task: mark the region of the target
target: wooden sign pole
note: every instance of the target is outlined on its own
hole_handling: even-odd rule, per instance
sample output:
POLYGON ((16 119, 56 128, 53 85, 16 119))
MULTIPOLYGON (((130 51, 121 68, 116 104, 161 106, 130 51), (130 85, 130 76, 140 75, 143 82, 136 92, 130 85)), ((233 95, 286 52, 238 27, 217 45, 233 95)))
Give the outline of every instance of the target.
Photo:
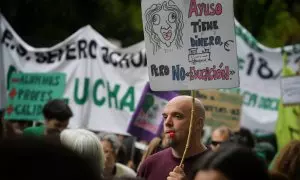
POLYGON ((181 167, 183 163, 186 153, 190 145, 190 140, 191 134, 193 123, 194 116, 195 102, 196 91, 195 90, 191 90, 192 102, 192 106, 191 113, 190 122, 188 136, 185 149, 183 155, 179 166, 181 167))

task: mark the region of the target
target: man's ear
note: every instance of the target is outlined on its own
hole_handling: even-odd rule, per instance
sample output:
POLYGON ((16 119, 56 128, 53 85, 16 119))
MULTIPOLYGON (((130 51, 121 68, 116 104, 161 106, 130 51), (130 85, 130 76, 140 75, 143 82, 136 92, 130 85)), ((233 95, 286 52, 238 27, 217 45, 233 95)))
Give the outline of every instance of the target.
POLYGON ((203 127, 203 122, 202 118, 196 118, 198 119, 194 119, 194 125, 196 130, 198 131, 202 131, 203 127))

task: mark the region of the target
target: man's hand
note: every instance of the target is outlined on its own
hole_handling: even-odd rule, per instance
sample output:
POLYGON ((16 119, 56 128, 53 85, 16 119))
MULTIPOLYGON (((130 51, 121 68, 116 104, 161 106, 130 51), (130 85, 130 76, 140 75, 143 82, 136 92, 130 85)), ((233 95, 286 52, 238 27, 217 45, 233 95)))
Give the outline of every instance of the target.
POLYGON ((176 166, 172 172, 170 172, 168 178, 167 176, 167 180, 187 180, 187 178, 183 170, 183 166, 184 168, 183 164, 180 168, 180 166, 176 166))

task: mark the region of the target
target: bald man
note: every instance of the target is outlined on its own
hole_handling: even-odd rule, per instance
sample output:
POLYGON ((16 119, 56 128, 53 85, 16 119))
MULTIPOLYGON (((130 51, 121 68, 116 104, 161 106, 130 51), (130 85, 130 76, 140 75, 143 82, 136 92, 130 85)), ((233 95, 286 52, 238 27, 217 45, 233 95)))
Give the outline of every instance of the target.
POLYGON ((182 180, 187 179, 191 170, 192 165, 195 161, 201 157, 207 152, 207 148, 201 142, 201 136, 204 122, 205 118, 205 110, 203 105, 199 99, 195 99, 195 107, 193 124, 192 129, 190 142, 190 146, 186 154, 183 167, 179 167, 180 161, 185 149, 187 139, 189 130, 190 119, 191 115, 192 103, 192 96, 177 96, 168 102, 164 109, 162 114, 164 121, 164 132, 170 147, 151 156, 144 161, 141 165, 138 172, 138 176, 150 180, 177 180, 182 180))
POLYGON ((229 128, 225 126, 221 126, 221 127, 216 128, 213 132, 211 136, 211 145, 210 145, 212 150, 215 151, 217 151, 221 143, 229 140, 232 133, 230 129, 229 128))

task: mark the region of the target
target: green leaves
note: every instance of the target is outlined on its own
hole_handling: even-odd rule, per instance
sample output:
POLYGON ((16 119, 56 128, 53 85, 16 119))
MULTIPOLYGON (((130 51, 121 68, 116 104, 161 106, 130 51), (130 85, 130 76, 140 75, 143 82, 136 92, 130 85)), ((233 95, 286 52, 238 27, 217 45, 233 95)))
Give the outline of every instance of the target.
MULTIPOLYGON (((128 46, 143 40, 143 30, 140 0, 88 0, 84 1, 80 0, 25 0, 21 1, 17 0, 0 0, 1 11, 17 32, 22 38, 32 46, 41 47, 50 46, 60 42, 69 36, 81 27, 89 24, 93 27, 106 38, 114 38, 122 41, 123 46, 128 46)), ((256 39, 263 44, 269 47, 280 47, 284 45, 291 44, 300 43, 300 1, 294 0, 234 0, 235 16, 242 25, 251 32, 256 39)))
POLYGON ((300 3, 295 1, 271 0, 261 0, 257 1, 245 0, 235 0, 235 15, 242 25, 247 29, 255 36, 258 41, 266 46, 271 47, 280 47, 286 45, 300 43, 300 13, 296 13, 300 11, 300 3), (289 9, 290 6, 295 8, 289 9))

